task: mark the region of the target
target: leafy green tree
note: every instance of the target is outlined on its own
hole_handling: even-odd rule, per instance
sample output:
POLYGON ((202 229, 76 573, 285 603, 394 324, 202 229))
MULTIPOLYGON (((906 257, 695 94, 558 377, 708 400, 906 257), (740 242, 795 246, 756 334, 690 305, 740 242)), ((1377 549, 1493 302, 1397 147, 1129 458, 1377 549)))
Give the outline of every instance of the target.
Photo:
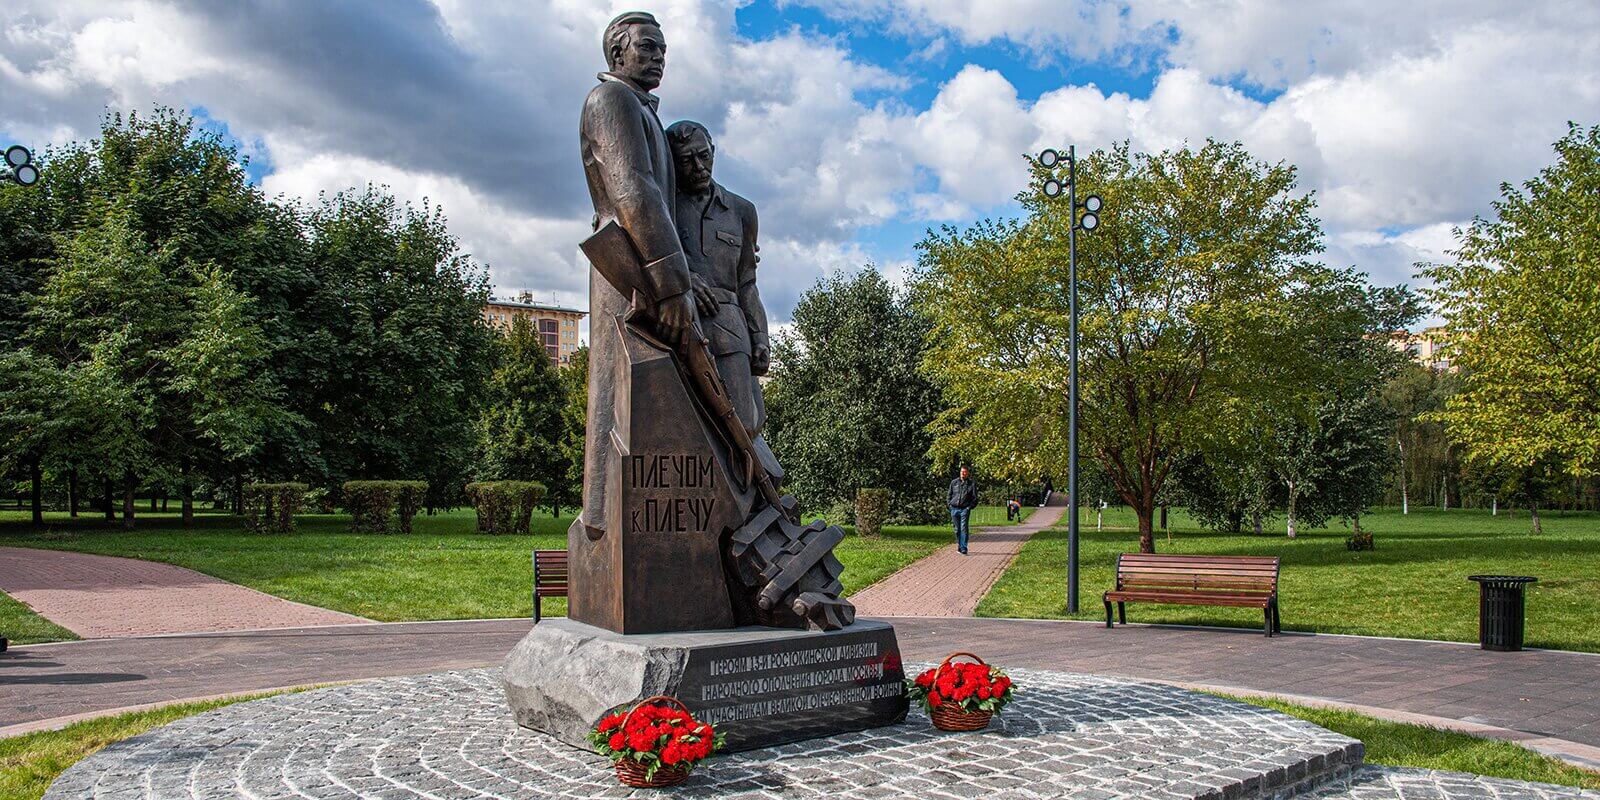
POLYGON ((198 447, 211 448, 227 457, 242 458, 254 450, 266 421, 279 413, 277 388, 258 367, 266 352, 260 335, 247 316, 248 299, 232 286, 230 275, 214 264, 197 264, 184 258, 178 246, 152 246, 134 224, 134 214, 120 201, 105 204, 101 224, 81 230, 65 247, 64 256, 34 301, 27 336, 31 346, 26 355, 42 382, 61 387, 66 401, 53 415, 54 425, 92 443, 92 455, 108 476, 120 473, 124 489, 124 525, 133 525, 132 493, 140 478, 171 468, 173 452, 185 459, 198 447))
POLYGON ((858 488, 888 488, 893 494, 894 512, 901 518, 926 517, 941 488, 928 455, 932 441, 928 428, 939 408, 938 390, 919 372, 928 325, 908 300, 870 266, 852 275, 835 275, 821 280, 801 296, 795 309, 793 330, 780 335, 774 346, 775 366, 764 390, 769 414, 766 436, 787 472, 786 487, 811 509, 852 502, 858 488))
POLYGON ((589 349, 584 345, 569 355, 568 362, 558 371, 565 390, 566 402, 563 407, 564 431, 561 448, 567 467, 564 479, 549 486, 546 498, 557 516, 563 507, 576 507, 581 503, 586 435, 589 365, 589 349))
POLYGON ((428 481, 428 507, 452 506, 460 499, 479 445, 477 428, 493 360, 494 334, 482 320, 480 311, 489 294, 486 273, 460 252, 441 212, 403 207, 389 194, 370 186, 366 191, 332 196, 306 214, 307 262, 316 284, 304 310, 314 322, 306 334, 320 351, 321 369, 313 389, 298 396, 294 409, 307 420, 315 438, 317 485, 336 485, 350 479, 419 479, 428 481))
POLYGON ((535 481, 548 486, 566 483, 570 465, 563 447, 566 439, 566 388, 530 319, 517 316, 500 347, 499 362, 489 380, 485 410, 479 424, 481 459, 478 466, 480 480, 535 481))
POLYGON ((1466 462, 1478 472, 1522 473, 1553 468, 1572 476, 1592 476, 1600 462, 1600 306, 1600 126, 1584 129, 1574 124, 1555 145, 1556 161, 1519 189, 1503 183, 1493 219, 1480 218, 1459 234, 1454 262, 1428 266, 1424 271, 1435 283, 1430 293, 1450 331, 1449 357, 1462 373, 1462 387, 1430 418, 1446 424, 1451 439, 1463 446, 1466 462))
MULTIPOLYGON (((1099 231, 1079 237, 1082 381, 1080 432, 1084 454, 1098 462, 1138 518, 1141 550, 1153 551, 1154 511, 1180 459, 1222 448, 1256 425, 1270 400, 1324 384, 1335 367, 1323 354, 1347 341, 1346 324, 1334 325, 1316 303, 1327 294, 1360 289, 1348 273, 1327 269, 1311 260, 1323 245, 1312 198, 1297 191, 1294 167, 1256 161, 1240 145, 1209 142, 1202 147, 1136 155, 1124 144, 1079 161, 1080 194, 1097 192, 1106 202, 1099 231)), ((1068 287, 1066 242, 1071 217, 1065 197, 1047 198, 1041 190, 1048 171, 1035 165, 1033 186, 1020 196, 1028 217, 1022 223, 981 223, 965 231, 948 228, 923 240, 916 297, 933 326, 925 369, 942 388, 950 408, 935 422, 935 455, 965 454, 990 473, 1015 476, 1066 473, 1068 287)))

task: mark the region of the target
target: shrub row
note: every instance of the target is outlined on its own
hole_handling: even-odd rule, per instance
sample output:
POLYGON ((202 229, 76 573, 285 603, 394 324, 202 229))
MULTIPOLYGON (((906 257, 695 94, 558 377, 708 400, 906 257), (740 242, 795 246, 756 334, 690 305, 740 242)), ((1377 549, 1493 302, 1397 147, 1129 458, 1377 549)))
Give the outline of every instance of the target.
POLYGON ((879 535, 888 512, 891 493, 887 488, 860 488, 857 492, 855 507, 856 534, 866 537, 875 537, 879 535))
POLYGON ((253 483, 245 486, 243 496, 246 512, 246 527, 253 532, 266 532, 289 533, 295 528, 294 516, 301 511, 308 487, 302 483, 253 483))
POLYGON ((536 482, 506 480, 470 483, 465 486, 465 492, 477 513, 477 528, 479 532, 495 534, 516 533, 529 533, 532 513, 535 507, 545 494, 546 486, 536 482))
POLYGON ((383 480, 346 481, 342 487, 344 509, 352 516, 352 528, 357 532, 388 533, 392 516, 398 515, 398 529, 404 533, 412 532, 412 520, 420 509, 429 485, 423 481, 383 480))

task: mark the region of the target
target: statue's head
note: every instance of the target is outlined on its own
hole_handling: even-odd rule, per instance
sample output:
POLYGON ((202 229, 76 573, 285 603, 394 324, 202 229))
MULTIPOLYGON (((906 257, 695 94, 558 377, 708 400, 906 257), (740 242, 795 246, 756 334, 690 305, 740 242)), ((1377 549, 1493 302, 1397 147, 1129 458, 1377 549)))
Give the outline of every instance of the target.
POLYGON ((653 90, 660 85, 665 67, 666 44, 658 22, 651 14, 644 12, 627 12, 611 20, 604 33, 603 43, 609 71, 617 75, 628 78, 646 90, 653 90))
POLYGON ((684 120, 673 123, 666 131, 673 155, 678 185, 681 189, 695 193, 702 193, 711 187, 714 156, 714 147, 711 136, 706 128, 698 122, 684 120))

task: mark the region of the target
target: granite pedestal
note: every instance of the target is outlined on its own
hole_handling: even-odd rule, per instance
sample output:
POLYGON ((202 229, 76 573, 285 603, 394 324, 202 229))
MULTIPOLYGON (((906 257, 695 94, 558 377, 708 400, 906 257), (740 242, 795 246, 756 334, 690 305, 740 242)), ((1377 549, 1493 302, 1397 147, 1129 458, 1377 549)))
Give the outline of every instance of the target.
POLYGON ((727 736, 727 749, 737 751, 894 724, 905 718, 904 673, 892 625, 878 620, 858 620, 843 630, 824 632, 751 627, 714 631, 625 635, 559 617, 541 622, 511 651, 502 671, 502 682, 517 724, 549 734, 564 743, 587 749, 586 733, 606 714, 654 695, 670 695, 684 702, 699 719, 712 723, 727 736))

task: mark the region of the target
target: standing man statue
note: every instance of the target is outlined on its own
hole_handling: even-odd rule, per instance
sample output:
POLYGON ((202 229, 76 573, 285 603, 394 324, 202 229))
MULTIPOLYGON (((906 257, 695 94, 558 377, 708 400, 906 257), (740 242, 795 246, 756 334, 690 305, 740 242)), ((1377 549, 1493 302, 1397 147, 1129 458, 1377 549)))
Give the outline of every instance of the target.
MULTIPOLYGON (((670 149, 657 110, 659 99, 651 93, 663 80, 666 44, 658 21, 647 12, 629 12, 616 17, 604 31, 603 42, 608 71, 599 74, 600 84, 590 91, 581 113, 580 136, 583 166, 595 211, 593 222, 595 229, 614 221, 627 235, 643 261, 640 283, 652 289, 656 329, 673 343, 697 332, 689 270, 671 214, 677 190, 670 149)), ((616 401, 611 380, 590 380, 589 388, 583 509, 579 521, 594 539, 606 529, 607 476, 621 467, 614 462, 611 440, 616 417, 616 401)), ((627 297, 591 270, 590 297, 592 325, 590 363, 603 368, 615 362, 622 348, 617 328, 603 322, 626 315, 635 298, 627 297)))
POLYGON ((756 284, 757 251, 757 216, 754 204, 713 181, 714 144, 708 130, 698 122, 678 121, 666 130, 673 154, 677 181, 676 214, 678 233, 690 269, 690 283, 700 318, 701 328, 710 343, 720 377, 742 422, 752 435, 760 433, 764 423, 765 406, 757 377, 767 374, 770 358, 767 317, 756 284))

